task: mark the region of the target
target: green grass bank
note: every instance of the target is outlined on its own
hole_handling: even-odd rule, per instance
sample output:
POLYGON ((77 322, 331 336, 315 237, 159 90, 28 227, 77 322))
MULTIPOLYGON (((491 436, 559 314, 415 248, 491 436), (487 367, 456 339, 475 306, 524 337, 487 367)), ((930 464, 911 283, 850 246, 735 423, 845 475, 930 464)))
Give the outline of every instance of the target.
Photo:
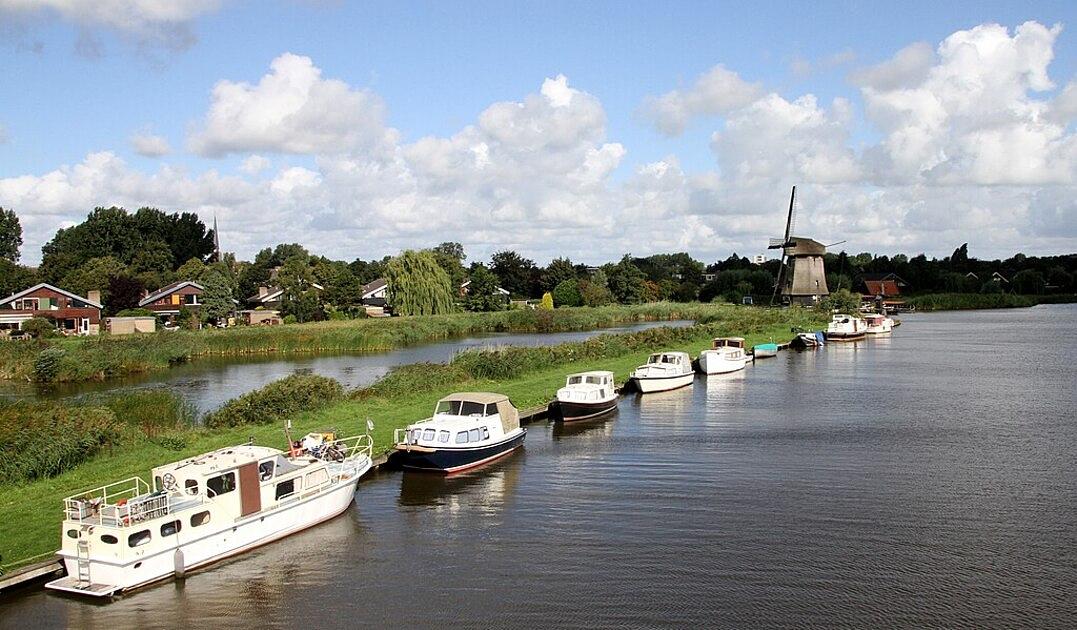
POLYGON ((114 376, 160 370, 201 357, 330 352, 371 352, 386 351, 413 344, 490 332, 559 332, 583 330, 643 321, 664 321, 680 319, 702 320, 712 315, 719 306, 708 304, 651 303, 642 305, 555 309, 551 311, 523 309, 489 313, 461 313, 437 316, 360 319, 274 326, 256 326, 194 331, 159 331, 155 333, 115 337, 103 335, 93 337, 46 339, 24 342, 0 343, 0 379, 12 379, 63 382, 105 379, 114 376))
MULTIPOLYGON (((685 328, 665 327, 631 333, 601 335, 586 341, 543 347, 518 347, 460 353, 451 363, 401 366, 370 387, 349 392, 344 399, 315 410, 290 415, 296 435, 328 427, 345 434, 364 433, 367 418, 374 420, 375 454, 390 448, 394 429, 428 416, 437 400, 445 394, 462 390, 491 390, 507 394, 520 409, 546 404, 564 381, 566 373, 588 369, 612 369, 620 382, 654 350, 685 350, 694 356, 716 336, 745 336, 749 344, 789 340, 791 326, 819 327, 824 319, 810 310, 710 306, 699 324, 685 328)), ((254 438, 257 443, 283 447, 282 417, 269 424, 249 424, 211 428, 183 428, 151 437, 143 436, 101 450, 91 458, 54 477, 0 485, 0 562, 10 569, 23 561, 58 548, 61 498, 89 488, 133 476, 147 477, 150 467, 254 438)))

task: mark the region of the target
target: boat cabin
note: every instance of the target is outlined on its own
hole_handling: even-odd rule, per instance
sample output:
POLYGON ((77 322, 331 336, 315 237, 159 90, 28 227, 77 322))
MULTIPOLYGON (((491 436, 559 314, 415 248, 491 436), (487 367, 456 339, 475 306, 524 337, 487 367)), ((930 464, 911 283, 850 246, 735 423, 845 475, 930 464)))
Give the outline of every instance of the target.
POLYGON ((745 339, 738 337, 729 337, 727 338, 714 338, 713 341, 712 349, 717 349, 727 347, 745 349, 745 339))
POLYGON ((564 402, 596 402, 608 399, 616 394, 616 389, 613 372, 608 371, 593 371, 568 375, 566 385, 557 392, 557 399, 564 402))
POLYGON ((653 353, 648 357, 647 365, 666 365, 686 367, 691 368, 691 360, 687 353, 681 352, 665 352, 661 353, 653 353))
POLYGON ((477 444, 499 442, 520 428, 519 413, 506 396, 500 394, 480 392, 461 392, 445 397, 438 402, 432 417, 397 431, 396 442, 405 447, 418 447, 434 449, 473 447, 477 444))

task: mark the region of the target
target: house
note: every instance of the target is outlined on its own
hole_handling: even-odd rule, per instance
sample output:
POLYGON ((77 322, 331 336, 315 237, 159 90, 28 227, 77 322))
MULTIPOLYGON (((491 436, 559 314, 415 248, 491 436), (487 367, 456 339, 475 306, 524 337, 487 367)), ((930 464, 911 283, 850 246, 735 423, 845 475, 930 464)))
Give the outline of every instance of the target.
POLYGON ((1003 276, 999 271, 994 271, 990 279, 992 281, 997 282, 1001 284, 1009 284, 1008 279, 1003 276))
POLYGON ((204 291, 204 287, 195 281, 178 281, 161 288, 139 301, 139 307, 152 311, 163 320, 174 323, 182 307, 194 311, 199 310, 202 302, 201 297, 204 291))
POLYGON ((137 316, 133 317, 109 317, 105 318, 105 326, 107 331, 112 335, 124 335, 138 333, 153 333, 156 329, 157 317, 149 316, 137 316))
POLYGON ((361 289, 361 303, 366 306, 383 307, 387 306, 387 281, 383 278, 378 278, 369 283, 365 284, 361 289))
MULTIPOLYGON (((507 303, 510 299, 510 292, 497 285, 494 291, 507 303)), ((460 285, 458 292, 460 297, 465 297, 468 293, 468 288, 471 284, 471 280, 467 280, 460 285)))
POLYGON ((756 265, 761 265, 767 262, 767 257, 763 254, 758 254, 751 257, 751 262, 756 265))
POLYGON ((34 317, 42 317, 52 320, 60 333, 67 335, 94 335, 100 333, 101 314, 102 308, 99 291, 91 291, 86 298, 45 283, 41 283, 0 300, 0 330, 21 330, 22 324, 34 317))
POLYGON ((863 295, 875 298, 893 298, 899 296, 901 292, 901 288, 908 286, 906 282, 894 273, 866 273, 861 276, 862 289, 863 295))
MULTIPOLYGON (((284 290, 279 287, 272 287, 260 286, 257 294, 247 298, 246 302, 253 308, 261 307, 262 309, 273 310, 279 310, 281 306, 281 300, 284 290)), ((317 283, 311 283, 311 286, 320 293, 324 291, 324 287, 317 283)))
POLYGON ((716 280, 718 274, 714 272, 706 272, 702 274, 702 279, 704 283, 708 283, 716 280))

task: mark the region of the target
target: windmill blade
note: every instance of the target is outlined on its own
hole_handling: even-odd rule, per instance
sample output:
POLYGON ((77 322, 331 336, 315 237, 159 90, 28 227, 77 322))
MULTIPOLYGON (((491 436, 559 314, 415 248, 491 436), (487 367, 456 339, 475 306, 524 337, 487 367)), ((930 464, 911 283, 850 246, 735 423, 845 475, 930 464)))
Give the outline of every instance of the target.
POLYGON ((847 240, 848 239, 829 244, 824 246, 824 247, 828 248, 832 247, 836 245, 842 244, 847 242, 847 240))
POLYGON ((793 226, 795 222, 796 186, 794 185, 792 189, 789 205, 786 227, 784 237, 785 242, 787 242, 792 234, 793 226))

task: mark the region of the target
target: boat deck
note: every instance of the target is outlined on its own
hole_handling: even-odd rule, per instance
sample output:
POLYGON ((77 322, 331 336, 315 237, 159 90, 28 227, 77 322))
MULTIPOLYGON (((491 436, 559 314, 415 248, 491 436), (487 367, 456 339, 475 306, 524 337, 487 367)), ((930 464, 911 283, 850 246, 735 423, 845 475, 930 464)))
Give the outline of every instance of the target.
POLYGON ((82 582, 76 576, 68 576, 48 583, 46 587, 52 589, 82 595, 86 595, 100 597, 109 597, 120 589, 114 585, 82 582))

